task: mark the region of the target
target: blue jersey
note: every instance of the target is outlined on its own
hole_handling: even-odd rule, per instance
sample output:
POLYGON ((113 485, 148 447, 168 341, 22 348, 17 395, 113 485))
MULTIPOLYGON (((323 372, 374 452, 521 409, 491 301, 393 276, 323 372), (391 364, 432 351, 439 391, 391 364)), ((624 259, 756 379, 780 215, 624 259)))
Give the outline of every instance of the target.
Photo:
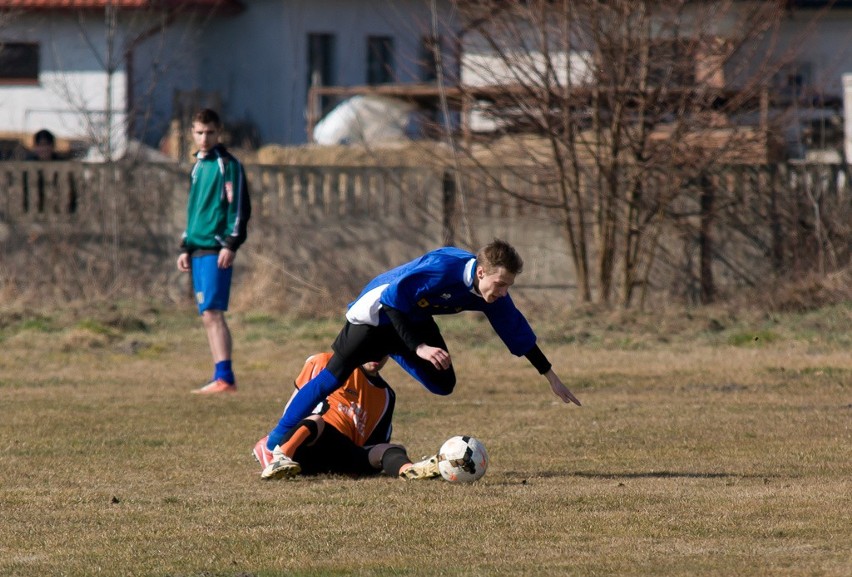
POLYGON ((495 331, 513 355, 522 356, 529 352, 536 344, 536 337, 525 317, 516 307, 509 294, 489 304, 476 292, 473 281, 476 268, 476 257, 471 253, 454 247, 444 247, 430 252, 412 261, 379 275, 367 284, 357 299, 348 305, 347 320, 353 324, 364 324, 376 326, 391 323, 382 309, 386 306, 402 311, 412 322, 423 321, 434 315, 454 314, 464 311, 481 311, 486 315, 495 331))

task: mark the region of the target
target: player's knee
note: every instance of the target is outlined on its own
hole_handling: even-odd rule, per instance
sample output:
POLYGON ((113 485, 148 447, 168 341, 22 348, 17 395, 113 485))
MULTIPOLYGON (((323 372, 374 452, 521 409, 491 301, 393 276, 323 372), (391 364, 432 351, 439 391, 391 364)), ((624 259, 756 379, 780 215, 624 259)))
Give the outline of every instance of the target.
POLYGON ((320 415, 311 415, 303 420, 301 424, 307 426, 310 432, 312 438, 308 445, 312 445, 323 433, 325 422, 320 415))
POLYGON ((429 387, 430 391, 436 394, 444 396, 449 395, 452 393, 456 384, 456 379, 454 373, 445 378, 433 381, 431 387, 429 387))
POLYGON ((201 312, 202 321, 205 327, 209 327, 218 326, 224 323, 224 315, 223 311, 219 310, 212 309, 208 309, 201 312))

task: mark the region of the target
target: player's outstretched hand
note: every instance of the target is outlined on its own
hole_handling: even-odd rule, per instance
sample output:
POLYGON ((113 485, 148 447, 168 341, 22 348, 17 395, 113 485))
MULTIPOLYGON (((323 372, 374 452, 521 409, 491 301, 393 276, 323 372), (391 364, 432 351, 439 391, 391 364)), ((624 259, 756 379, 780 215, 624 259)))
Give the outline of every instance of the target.
POLYGON ((545 375, 550 384, 551 388, 556 395, 566 403, 570 402, 576 404, 577 406, 581 406, 580 402, 561 381, 551 368, 545 375))

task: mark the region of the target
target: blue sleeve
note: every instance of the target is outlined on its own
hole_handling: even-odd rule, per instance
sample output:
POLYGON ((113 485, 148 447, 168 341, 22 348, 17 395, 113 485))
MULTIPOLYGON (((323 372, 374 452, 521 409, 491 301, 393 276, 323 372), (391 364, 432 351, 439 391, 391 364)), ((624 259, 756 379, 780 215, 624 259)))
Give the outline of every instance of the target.
POLYGON ((497 300, 485 308, 484 312, 495 331, 513 355, 520 356, 526 355, 536 344, 536 336, 524 315, 519 311, 509 295, 497 300))

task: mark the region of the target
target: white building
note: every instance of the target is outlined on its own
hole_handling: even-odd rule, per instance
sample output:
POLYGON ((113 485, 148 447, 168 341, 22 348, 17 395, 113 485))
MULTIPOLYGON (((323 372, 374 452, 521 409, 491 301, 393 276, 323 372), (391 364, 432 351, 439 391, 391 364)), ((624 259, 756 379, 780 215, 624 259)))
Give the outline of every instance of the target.
MULTIPOLYGON (((420 0, 195 0, 0 0, 0 79, 0 133, 29 134, 46 127, 61 138, 106 142, 109 132, 114 156, 120 155, 129 137, 155 146, 173 119, 202 104, 219 108, 227 125, 248 127, 262 143, 300 144, 306 141, 306 99, 310 81, 327 85, 354 85, 419 82, 430 79, 429 50, 433 21, 429 3, 420 0)), ((438 2, 440 34, 447 38, 447 2, 438 2)))
MULTIPOLYGON (((328 87, 430 82, 434 79, 430 38, 439 36, 452 83, 457 69, 470 71, 472 67, 457 64, 453 39, 465 24, 453 20, 455 14, 450 0, 439 0, 434 20, 429 0, 0 0, 0 134, 28 135, 44 127, 62 138, 101 143, 111 156, 119 156, 130 138, 156 147, 174 119, 184 117, 199 104, 218 108, 229 128, 241 129, 262 144, 305 144, 307 137, 307 94, 311 81, 328 87)), ((852 1, 821 2, 798 0, 774 40, 773 50, 797 52, 779 76, 777 91, 810 89, 832 98, 843 98, 842 74, 852 72, 852 44, 848 40, 852 24, 852 1), (831 4, 830 13, 813 23, 813 14, 831 4)), ((488 62, 488 55, 465 46, 462 61, 488 62)))

